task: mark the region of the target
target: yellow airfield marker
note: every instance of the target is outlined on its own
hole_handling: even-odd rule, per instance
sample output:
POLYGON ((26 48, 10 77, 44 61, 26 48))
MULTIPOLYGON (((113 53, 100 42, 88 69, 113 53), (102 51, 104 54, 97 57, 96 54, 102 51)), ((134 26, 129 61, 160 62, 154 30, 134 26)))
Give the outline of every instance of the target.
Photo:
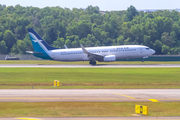
POLYGON ((154 99, 149 99, 150 101, 155 102, 160 102, 158 100, 154 99))
POLYGON ((148 107, 146 106, 139 105, 135 105, 135 113, 137 114, 148 115, 148 107))
POLYGON ((27 120, 40 120, 40 119, 28 118, 17 118, 15 119, 27 120))

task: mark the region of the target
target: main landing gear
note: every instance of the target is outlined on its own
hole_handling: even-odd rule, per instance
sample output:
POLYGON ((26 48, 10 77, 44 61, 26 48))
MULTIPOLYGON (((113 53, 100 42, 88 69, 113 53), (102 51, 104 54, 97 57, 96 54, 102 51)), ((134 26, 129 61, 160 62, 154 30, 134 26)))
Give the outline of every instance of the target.
POLYGON ((140 60, 143 62, 144 62, 144 59, 140 60))
POLYGON ((89 64, 94 65, 96 65, 96 61, 90 61, 89 64))

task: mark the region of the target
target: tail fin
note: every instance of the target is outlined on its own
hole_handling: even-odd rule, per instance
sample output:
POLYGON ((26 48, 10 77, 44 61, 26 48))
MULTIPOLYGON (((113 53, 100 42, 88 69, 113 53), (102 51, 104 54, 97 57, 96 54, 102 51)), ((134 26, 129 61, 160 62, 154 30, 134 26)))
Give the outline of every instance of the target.
POLYGON ((28 30, 31 41, 35 52, 40 52, 45 53, 49 50, 59 49, 60 48, 55 48, 50 46, 47 42, 43 40, 39 34, 34 31, 34 29, 30 28, 28 30))

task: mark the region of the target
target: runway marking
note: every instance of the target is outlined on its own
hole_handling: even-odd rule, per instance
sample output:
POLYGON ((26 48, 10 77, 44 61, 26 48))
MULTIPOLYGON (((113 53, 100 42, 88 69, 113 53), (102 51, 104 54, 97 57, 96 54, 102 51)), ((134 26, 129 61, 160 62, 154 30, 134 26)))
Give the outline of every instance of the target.
POLYGON ((40 120, 40 119, 28 118, 16 118, 16 119, 29 120, 40 120))
POLYGON ((158 100, 154 99, 149 99, 150 101, 155 102, 160 102, 158 100))
POLYGON ((136 98, 122 94, 110 92, 104 91, 105 92, 114 94, 126 97, 133 99, 137 99, 136 98))
MULTIPOLYGON (((121 99, 125 99, 128 100, 130 98, 0 98, 1 99, 62 99, 60 100, 67 99, 119 99, 117 100, 121 99)), ((145 99, 144 98, 144 100, 145 100, 145 99)))
POLYGON ((115 93, 114 94, 120 95, 126 97, 133 99, 136 99, 133 97, 121 94, 115 93))

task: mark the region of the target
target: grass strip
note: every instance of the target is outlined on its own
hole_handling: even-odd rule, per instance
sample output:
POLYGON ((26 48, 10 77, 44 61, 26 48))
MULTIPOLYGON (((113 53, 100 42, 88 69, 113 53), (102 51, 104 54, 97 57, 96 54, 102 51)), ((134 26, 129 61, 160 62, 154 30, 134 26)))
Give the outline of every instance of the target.
POLYGON ((33 85, 35 89, 40 89, 44 88, 53 89, 75 89, 73 88, 80 89, 110 88, 132 88, 130 89, 137 88, 154 88, 180 88, 180 69, 178 68, 0 68, 0 88, 3 89, 17 88, 18 89, 31 89, 33 85), (53 81, 55 80, 59 80, 61 85, 60 87, 53 87, 53 81))
POLYGON ((143 102, 140 103, 136 102, 129 103, 123 102, 76 102, 42 102, 38 103, 0 103, 0 117, 25 117, 23 116, 30 117, 94 117, 121 116, 133 116, 134 113, 135 115, 135 105, 139 104, 142 105, 148 106, 149 111, 149 115, 147 116, 180 116, 180 102, 161 102, 159 103, 143 102))

